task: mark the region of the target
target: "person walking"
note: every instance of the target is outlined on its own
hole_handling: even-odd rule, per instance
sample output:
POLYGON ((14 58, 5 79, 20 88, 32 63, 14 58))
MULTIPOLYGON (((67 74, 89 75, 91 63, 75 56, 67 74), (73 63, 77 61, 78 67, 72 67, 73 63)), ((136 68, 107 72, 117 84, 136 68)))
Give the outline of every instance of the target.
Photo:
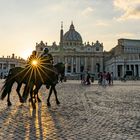
POLYGON ((111 75, 108 71, 107 76, 107 84, 110 85, 111 85, 111 75))
POLYGON ((87 71, 86 83, 88 85, 92 84, 90 82, 90 78, 91 78, 89 73, 87 71))
POLYGON ((107 81, 106 80, 107 76, 106 71, 104 71, 102 75, 102 84, 105 88, 107 81))

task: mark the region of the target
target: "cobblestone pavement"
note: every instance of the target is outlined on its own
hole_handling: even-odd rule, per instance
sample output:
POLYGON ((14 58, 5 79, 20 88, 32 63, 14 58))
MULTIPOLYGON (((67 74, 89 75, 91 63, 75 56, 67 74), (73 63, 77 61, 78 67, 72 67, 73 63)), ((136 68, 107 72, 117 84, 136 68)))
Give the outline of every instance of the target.
MULTIPOLYGON (((140 81, 131 81, 123 83, 124 82, 115 81, 113 86, 107 87, 102 87, 97 85, 96 82, 89 86, 80 85, 80 81, 68 81, 68 82, 57 85, 58 97, 61 103, 59 106, 56 105, 54 96, 51 97, 51 107, 47 108, 46 102, 48 90, 43 86, 40 91, 40 95, 42 102, 36 104, 36 109, 33 110, 29 102, 22 104, 19 102, 18 97, 15 90, 17 84, 15 84, 11 93, 12 106, 7 108, 6 99, 0 102, 0 140, 29 140, 27 139, 34 140, 38 139, 49 140, 140 140, 140 81)), ((2 82, 1 80, 0 89, 2 86, 2 82)))

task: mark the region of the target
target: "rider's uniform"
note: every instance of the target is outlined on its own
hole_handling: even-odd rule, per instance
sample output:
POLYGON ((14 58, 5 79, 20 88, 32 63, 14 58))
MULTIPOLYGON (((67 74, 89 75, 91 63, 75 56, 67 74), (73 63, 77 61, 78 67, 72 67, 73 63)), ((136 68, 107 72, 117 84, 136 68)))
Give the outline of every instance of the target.
POLYGON ((45 61, 47 65, 48 63, 52 65, 53 65, 53 58, 51 54, 50 53, 46 54, 42 54, 41 56, 44 62, 45 61))
POLYGON ((34 55, 32 54, 27 61, 29 61, 26 63, 30 64, 32 60, 37 58, 36 55, 34 55))
MULTIPOLYGON (((57 75, 56 70, 53 65, 53 56, 49 53, 45 53, 41 55, 41 57, 43 62, 46 66, 47 67, 51 69, 50 72, 52 72, 57 75)), ((58 83, 58 79, 57 81, 53 81, 54 84, 58 83)), ((54 74, 53 76, 55 77, 52 77, 53 80, 53 78, 57 79, 57 76, 56 78, 54 74)))

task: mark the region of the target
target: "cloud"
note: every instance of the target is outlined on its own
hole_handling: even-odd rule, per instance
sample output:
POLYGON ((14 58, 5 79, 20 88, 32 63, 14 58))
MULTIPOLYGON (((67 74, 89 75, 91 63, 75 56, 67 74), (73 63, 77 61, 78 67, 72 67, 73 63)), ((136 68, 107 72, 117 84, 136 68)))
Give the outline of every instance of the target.
POLYGON ((121 21, 127 20, 130 19, 140 19, 140 0, 130 0, 132 1, 128 0, 114 0, 114 6, 116 9, 121 11, 122 13, 123 14, 119 17, 115 18, 116 20, 121 21))
POLYGON ((88 7, 82 11, 82 15, 87 16, 93 13, 94 9, 90 7, 88 7))
POLYGON ((134 37, 135 35, 135 34, 128 32, 122 32, 124 33, 119 33, 115 35, 117 38, 121 38, 134 37))
POLYGON ((98 26, 102 27, 106 27, 110 25, 106 22, 104 21, 97 21, 95 25, 98 26))

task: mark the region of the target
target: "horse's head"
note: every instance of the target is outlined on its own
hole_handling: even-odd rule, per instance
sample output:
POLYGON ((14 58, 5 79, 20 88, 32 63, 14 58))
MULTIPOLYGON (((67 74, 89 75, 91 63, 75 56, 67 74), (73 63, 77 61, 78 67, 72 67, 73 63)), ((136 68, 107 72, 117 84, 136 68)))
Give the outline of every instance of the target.
POLYGON ((54 66, 56 69, 59 75, 60 74, 62 76, 66 75, 65 74, 65 65, 64 64, 60 62, 60 63, 55 64, 54 66))

